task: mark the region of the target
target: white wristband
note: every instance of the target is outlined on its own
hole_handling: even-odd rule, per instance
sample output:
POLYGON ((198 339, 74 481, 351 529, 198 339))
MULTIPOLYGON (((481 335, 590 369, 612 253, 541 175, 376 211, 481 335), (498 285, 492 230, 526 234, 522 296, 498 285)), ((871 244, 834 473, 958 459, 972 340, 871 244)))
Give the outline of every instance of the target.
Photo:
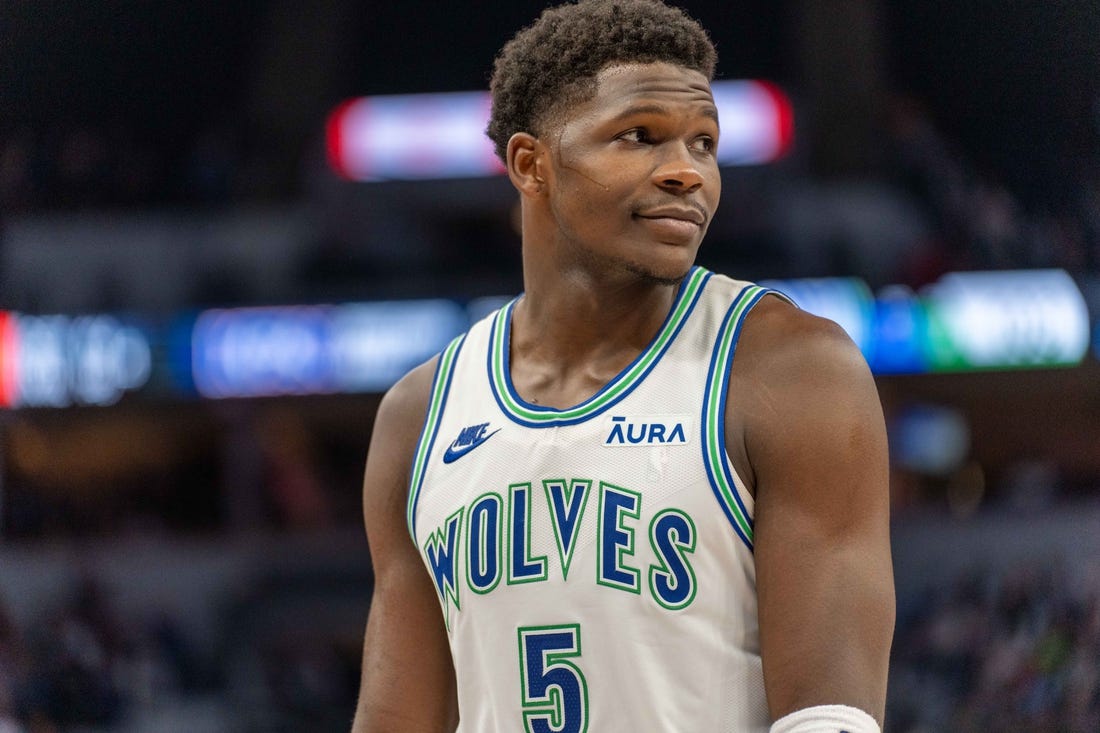
POLYGON ((771 726, 768 733, 882 733, 874 718, 862 710, 853 707, 841 705, 822 705, 802 709, 783 716, 771 726))

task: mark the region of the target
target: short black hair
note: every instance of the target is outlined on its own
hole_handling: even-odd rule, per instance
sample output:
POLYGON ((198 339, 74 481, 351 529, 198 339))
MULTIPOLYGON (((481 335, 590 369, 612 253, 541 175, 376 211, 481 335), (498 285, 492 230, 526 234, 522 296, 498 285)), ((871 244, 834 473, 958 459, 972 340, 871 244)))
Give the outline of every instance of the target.
POLYGON ((668 6, 659 0, 580 0, 544 10, 534 23, 518 32, 503 48, 495 60, 491 81, 492 111, 486 134, 493 141, 497 155, 505 161, 508 139, 518 131, 539 136, 553 113, 566 106, 583 102, 595 94, 595 78, 602 70, 612 64, 666 62, 701 72, 709 80, 713 79, 717 57, 714 45, 701 25, 678 8, 668 6))

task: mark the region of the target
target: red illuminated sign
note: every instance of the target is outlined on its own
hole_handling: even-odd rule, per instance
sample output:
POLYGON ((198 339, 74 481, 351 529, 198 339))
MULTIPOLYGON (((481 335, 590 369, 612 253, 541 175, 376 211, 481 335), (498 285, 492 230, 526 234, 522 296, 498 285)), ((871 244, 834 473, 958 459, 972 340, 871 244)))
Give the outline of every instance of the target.
MULTIPOLYGON (((485 133, 492 103, 487 92, 454 93, 374 96, 348 100, 336 107, 326 121, 326 147, 331 168, 344 179, 359 181, 405 180, 488 177, 506 172, 485 133)), ((732 166, 764 164, 778 159, 791 147, 794 128, 792 106, 785 92, 770 82, 743 80, 714 82, 712 90, 722 129, 716 154, 720 165, 732 166)))
POLYGON ((0 311, 0 407, 10 407, 14 405, 17 399, 17 377, 16 372, 18 360, 18 337, 15 318, 8 312, 0 311))

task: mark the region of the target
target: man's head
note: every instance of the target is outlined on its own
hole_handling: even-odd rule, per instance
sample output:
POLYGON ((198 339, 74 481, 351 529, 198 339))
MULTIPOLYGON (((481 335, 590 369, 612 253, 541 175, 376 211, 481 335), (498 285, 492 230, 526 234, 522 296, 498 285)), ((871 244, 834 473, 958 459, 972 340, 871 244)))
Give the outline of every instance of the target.
POLYGON ((548 9, 530 26, 520 31, 502 50, 495 62, 491 84, 492 114, 487 131, 500 158, 504 161, 509 138, 519 131, 540 137, 562 111, 595 95, 598 72, 614 64, 664 62, 696 71, 713 80, 716 57, 715 48, 700 25, 682 12, 657 0, 582 0, 576 4, 568 4, 548 9))

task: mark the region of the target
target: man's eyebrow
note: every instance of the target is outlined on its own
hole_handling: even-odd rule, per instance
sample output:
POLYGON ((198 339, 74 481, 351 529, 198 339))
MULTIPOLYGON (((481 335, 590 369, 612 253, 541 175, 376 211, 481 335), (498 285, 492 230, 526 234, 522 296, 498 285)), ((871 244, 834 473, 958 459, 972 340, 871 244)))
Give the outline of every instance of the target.
MULTIPOLYGON (((639 115, 653 114, 667 116, 672 116, 668 108, 662 105, 653 103, 644 103, 631 106, 625 109, 613 117, 611 121, 619 121, 631 117, 639 115)), ((715 123, 719 123, 718 112, 715 106, 709 104, 702 109, 702 114, 707 117, 713 119, 715 123)))

